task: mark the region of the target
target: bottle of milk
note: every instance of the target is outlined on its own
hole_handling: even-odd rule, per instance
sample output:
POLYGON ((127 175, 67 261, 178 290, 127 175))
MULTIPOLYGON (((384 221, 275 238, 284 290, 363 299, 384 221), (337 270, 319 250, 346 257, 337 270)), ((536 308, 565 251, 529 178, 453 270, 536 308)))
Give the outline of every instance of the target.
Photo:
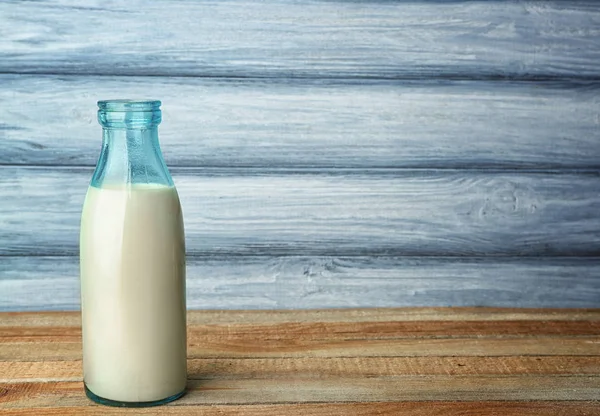
POLYGON ((186 384, 186 325, 184 228, 179 198, 163 158, 158 140, 157 126, 161 121, 160 101, 107 100, 99 102, 98 119, 103 128, 102 150, 86 196, 81 219, 80 254, 84 385, 87 396, 95 402, 108 405, 140 407, 167 403, 183 395, 186 384))

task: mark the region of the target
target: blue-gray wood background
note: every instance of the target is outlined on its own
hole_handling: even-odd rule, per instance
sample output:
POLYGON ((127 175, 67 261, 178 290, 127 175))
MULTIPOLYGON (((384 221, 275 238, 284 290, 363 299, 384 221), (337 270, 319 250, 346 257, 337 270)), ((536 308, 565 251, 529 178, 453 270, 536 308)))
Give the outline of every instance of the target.
POLYGON ((101 132, 96 120, 96 100, 110 98, 160 98, 163 102, 162 147, 181 195, 187 230, 188 264, 188 305, 192 308, 296 308, 455 305, 546 307, 600 307, 600 1, 243 1, 0 1, 0 310, 78 309, 79 305, 78 256, 79 215, 90 176, 99 153, 101 132))

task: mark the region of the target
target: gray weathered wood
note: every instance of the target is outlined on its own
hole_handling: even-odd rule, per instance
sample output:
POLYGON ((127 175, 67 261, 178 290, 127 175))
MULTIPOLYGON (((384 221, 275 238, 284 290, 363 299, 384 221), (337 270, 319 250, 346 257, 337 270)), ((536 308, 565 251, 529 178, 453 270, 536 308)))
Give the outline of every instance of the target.
MULTIPOLYGON (((561 307, 600 307, 600 258, 470 258, 434 258, 354 257, 350 258, 289 256, 285 257, 222 257, 189 257, 187 271, 188 307, 192 309, 241 309, 436 306, 561 307)), ((78 257, 0 257, 0 311, 27 310, 74 310, 79 308, 78 257)))
MULTIPOLYGON (((230 169, 180 169, 172 170, 183 204, 189 253, 200 254, 333 255, 524 255, 597 256, 600 252, 600 181, 597 174, 559 174, 444 171, 385 170, 364 172, 351 170, 305 171, 230 169)), ((80 211, 91 174, 91 168, 41 168, 1 167, 0 172, 0 193, 5 201, 0 206, 0 255, 14 254, 59 255, 77 253, 80 211)))
POLYGON ((229 1, 81 2, 54 0, 43 2, 0 2, 0 166, 0 223, 0 310, 78 309, 77 250, 78 222, 83 196, 100 147, 100 129, 95 119, 95 100, 116 97, 157 97, 165 102, 161 141, 181 194, 186 219, 189 257, 188 305, 192 308, 306 308, 434 305, 443 306, 600 307, 600 2, 588 1, 428 1, 229 1))
POLYGON ((0 3, 0 72, 32 73, 275 77, 415 77, 540 78, 561 76, 582 77, 598 77, 600 70, 600 3, 593 1, 489 1, 471 2, 443 1, 358 1, 336 2, 322 1, 300 2, 281 0, 265 2, 240 0, 223 2, 203 1, 154 1, 150 3, 139 0, 123 2, 58 0, 47 2, 28 2, 12 1, 0 3))
POLYGON ((100 147, 101 129, 96 120, 96 99, 120 96, 144 97, 148 93, 164 101, 164 120, 160 130, 161 143, 168 163, 173 166, 265 167, 340 167, 543 168, 600 168, 600 83, 447 82, 383 82, 235 81, 184 78, 19 76, 0 75, 0 164, 32 164, 95 165, 100 147))

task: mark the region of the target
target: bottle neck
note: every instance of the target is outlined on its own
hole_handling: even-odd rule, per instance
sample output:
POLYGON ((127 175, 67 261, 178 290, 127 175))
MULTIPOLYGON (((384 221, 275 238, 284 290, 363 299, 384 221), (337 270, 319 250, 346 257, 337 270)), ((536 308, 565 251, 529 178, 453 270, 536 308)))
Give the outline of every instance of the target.
POLYGON ((103 140, 101 154, 92 181, 92 186, 98 187, 107 186, 111 187, 132 184, 153 184, 173 186, 173 182, 163 158, 158 139, 158 132, 157 125, 140 128, 103 128, 103 140))
POLYGON ((104 128, 102 134, 102 142, 103 149, 108 149, 110 153, 110 162, 118 162, 122 159, 126 159, 129 164, 143 164, 149 162, 148 158, 162 158, 158 138, 158 130, 156 125, 146 129, 112 129, 104 128), (126 156, 123 158, 118 156, 126 156))

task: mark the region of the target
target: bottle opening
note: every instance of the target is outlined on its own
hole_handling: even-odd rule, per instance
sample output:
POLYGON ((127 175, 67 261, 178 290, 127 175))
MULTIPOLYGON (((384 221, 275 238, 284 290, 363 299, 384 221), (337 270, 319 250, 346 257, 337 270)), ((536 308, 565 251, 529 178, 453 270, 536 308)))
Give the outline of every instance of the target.
POLYGON ((101 125, 106 128, 126 128, 124 129, 146 128, 158 125, 161 121, 161 101, 157 100, 141 100, 119 99, 105 100, 98 101, 98 120, 101 125))
POLYGON ((100 110, 112 112, 141 111, 151 111, 158 110, 161 105, 161 101, 157 100, 139 100, 119 99, 114 100, 104 100, 98 101, 98 106, 100 110))

